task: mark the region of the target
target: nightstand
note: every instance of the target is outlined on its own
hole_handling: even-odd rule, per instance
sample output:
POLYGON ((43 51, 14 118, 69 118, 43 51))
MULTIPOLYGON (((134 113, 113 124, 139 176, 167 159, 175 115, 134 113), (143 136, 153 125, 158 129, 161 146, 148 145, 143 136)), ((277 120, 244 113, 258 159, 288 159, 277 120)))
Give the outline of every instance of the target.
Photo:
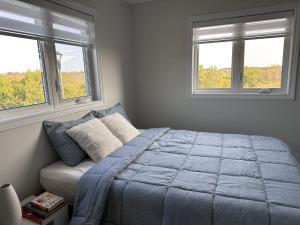
MULTIPOLYGON (((43 221, 42 225, 68 225, 69 223, 68 206, 66 203, 65 206, 64 206, 57 211, 52 215, 47 218, 43 221)), ((38 224, 25 218, 22 218, 22 222, 21 225, 36 225, 38 224)), ((21 206, 25 205, 26 204, 36 197, 37 196, 30 196, 21 202, 21 206)))

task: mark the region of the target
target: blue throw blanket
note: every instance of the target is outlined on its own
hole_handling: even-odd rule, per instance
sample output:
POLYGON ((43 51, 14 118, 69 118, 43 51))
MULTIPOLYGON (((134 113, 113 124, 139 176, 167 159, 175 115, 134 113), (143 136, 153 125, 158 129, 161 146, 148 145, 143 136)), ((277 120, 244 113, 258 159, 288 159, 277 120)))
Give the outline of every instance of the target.
POLYGON ((299 165, 286 144, 276 138, 257 136, 218 134, 171 130, 167 128, 147 130, 130 142, 93 167, 81 178, 71 225, 197 225, 300 225, 300 172, 299 165))

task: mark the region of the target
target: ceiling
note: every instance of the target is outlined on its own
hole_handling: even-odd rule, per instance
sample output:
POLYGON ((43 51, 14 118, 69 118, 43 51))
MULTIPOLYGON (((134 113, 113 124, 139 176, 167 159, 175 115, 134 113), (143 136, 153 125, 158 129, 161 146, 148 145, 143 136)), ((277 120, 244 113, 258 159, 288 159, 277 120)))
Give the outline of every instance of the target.
POLYGON ((132 4, 137 4, 147 2, 152 0, 125 0, 127 3, 132 4))

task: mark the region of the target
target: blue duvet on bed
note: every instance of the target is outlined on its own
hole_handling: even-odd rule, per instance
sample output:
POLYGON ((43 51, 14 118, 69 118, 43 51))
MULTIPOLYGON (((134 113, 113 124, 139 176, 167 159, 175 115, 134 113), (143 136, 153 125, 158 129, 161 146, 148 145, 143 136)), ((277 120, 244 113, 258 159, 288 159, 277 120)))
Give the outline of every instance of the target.
POLYGON ((81 178, 74 209, 71 225, 200 225, 300 225, 300 172, 299 165, 286 144, 277 139, 269 137, 194 132, 190 131, 171 130, 167 128, 147 130, 129 143, 115 152, 92 168, 81 178))

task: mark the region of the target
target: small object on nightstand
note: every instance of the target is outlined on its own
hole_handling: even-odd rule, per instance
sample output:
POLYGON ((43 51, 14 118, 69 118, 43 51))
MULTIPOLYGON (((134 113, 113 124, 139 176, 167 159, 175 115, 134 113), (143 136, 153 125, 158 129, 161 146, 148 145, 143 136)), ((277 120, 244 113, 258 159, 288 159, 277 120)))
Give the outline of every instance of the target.
MULTIPOLYGON (((38 197, 34 196, 30 196, 30 197, 21 202, 23 215, 22 225, 35 225, 39 224, 44 225, 67 225, 69 222, 68 207, 63 200, 61 204, 55 203, 56 207, 49 212, 46 211, 41 209, 38 209, 34 206, 33 206, 32 202, 37 200, 38 197)), ((59 198, 61 197, 56 196, 59 198)))
POLYGON ((34 209, 34 207, 41 210, 42 210, 46 212, 50 212, 54 210, 61 205, 64 204, 64 199, 61 197, 55 195, 48 192, 45 192, 43 193, 31 201, 31 204, 34 209))

